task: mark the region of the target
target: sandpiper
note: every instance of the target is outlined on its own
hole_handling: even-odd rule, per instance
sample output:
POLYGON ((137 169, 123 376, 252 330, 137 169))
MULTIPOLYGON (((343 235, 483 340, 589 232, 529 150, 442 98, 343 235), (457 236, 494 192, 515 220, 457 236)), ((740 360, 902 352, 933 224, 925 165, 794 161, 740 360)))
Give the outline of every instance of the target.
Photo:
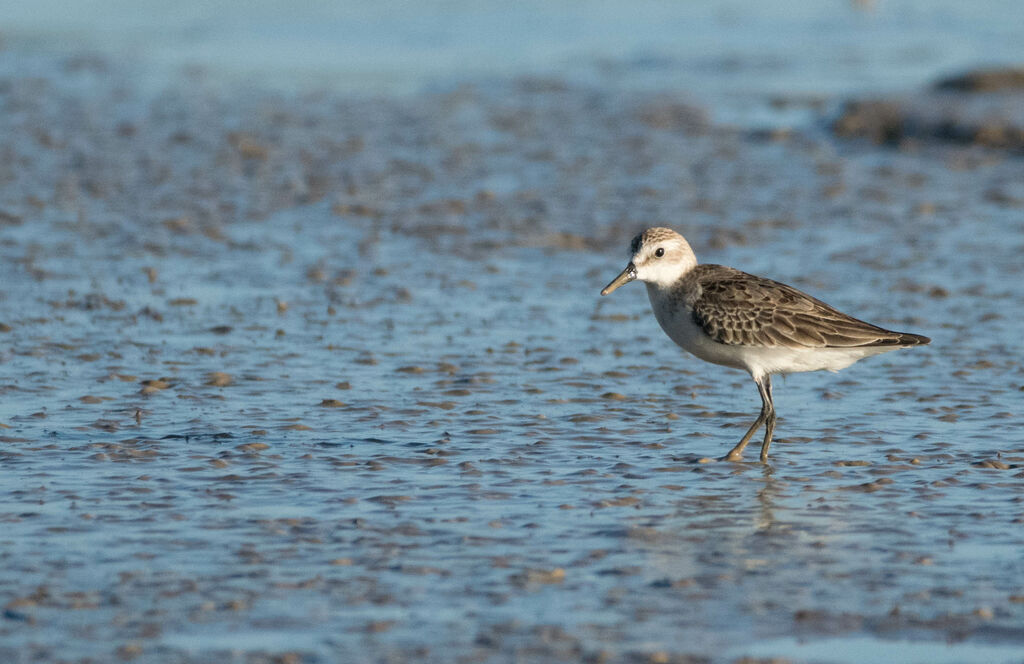
POLYGON ((928 344, 930 339, 920 335, 890 331, 852 317, 788 285, 721 265, 697 263, 696 256, 683 236, 668 228, 650 228, 631 240, 632 259, 623 271, 600 292, 603 296, 634 280, 644 281, 656 320, 668 336, 679 346, 704 361, 748 371, 756 383, 763 404, 759 416, 724 460, 738 461, 751 438, 763 424, 766 428, 759 459, 766 461, 776 421, 770 376, 774 374, 822 370, 838 371, 863 358, 904 347, 928 344))

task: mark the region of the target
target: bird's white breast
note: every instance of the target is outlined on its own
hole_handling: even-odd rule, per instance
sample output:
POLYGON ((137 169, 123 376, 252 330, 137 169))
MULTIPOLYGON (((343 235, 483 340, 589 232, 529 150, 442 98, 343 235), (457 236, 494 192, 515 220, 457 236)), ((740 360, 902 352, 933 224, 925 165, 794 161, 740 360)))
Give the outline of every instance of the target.
POLYGON ((741 369, 749 369, 742 357, 741 347, 724 345, 714 341, 694 321, 692 308, 670 291, 648 285, 648 293, 655 316, 664 332, 678 345, 688 352, 705 361, 741 369))

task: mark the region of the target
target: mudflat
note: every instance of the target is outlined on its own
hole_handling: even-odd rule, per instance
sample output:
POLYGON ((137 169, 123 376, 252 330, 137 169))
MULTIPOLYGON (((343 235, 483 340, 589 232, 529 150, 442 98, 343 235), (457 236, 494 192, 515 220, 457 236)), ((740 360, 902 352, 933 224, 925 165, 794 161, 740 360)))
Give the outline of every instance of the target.
POLYGON ((593 87, 553 77, 472 82, 406 96, 369 98, 328 91, 300 94, 190 83, 151 92, 108 58, 26 56, 33 66, 0 80, 0 546, 1 658, 7 661, 265 662, 404 661, 735 661, 747 656, 860 662, 892 644, 939 650, 954 661, 1014 661, 1024 643, 1024 423, 1019 320, 1023 307, 1020 157, 990 146, 925 140, 886 144, 838 139, 822 125, 768 132, 719 124, 688 96, 593 87), (932 347, 864 362, 841 373, 792 376, 776 394, 780 417, 770 465, 706 462, 734 443, 758 405, 746 374, 702 364, 662 338, 641 289, 608 301, 597 296, 637 229, 667 224, 684 232, 701 258, 782 280, 867 320, 932 336, 932 347))

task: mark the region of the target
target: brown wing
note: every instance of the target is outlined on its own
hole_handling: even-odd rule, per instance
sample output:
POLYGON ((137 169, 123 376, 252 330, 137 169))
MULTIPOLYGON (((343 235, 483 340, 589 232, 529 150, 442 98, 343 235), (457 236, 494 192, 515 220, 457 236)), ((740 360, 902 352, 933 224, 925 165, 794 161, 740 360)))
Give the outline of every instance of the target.
POLYGON ((714 340, 727 345, 778 346, 796 348, 842 348, 889 345, 899 346, 925 344, 930 341, 926 337, 890 331, 854 318, 788 285, 717 265, 702 265, 695 269, 700 294, 693 303, 693 319, 714 340))

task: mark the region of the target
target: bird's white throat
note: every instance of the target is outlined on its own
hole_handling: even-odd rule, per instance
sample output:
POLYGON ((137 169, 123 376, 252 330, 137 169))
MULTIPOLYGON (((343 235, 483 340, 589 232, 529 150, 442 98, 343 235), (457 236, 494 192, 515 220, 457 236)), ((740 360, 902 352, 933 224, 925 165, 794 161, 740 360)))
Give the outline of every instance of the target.
POLYGON ((667 256, 661 260, 648 260, 636 266, 637 279, 662 289, 668 289, 678 282, 682 277, 696 267, 697 263, 696 259, 692 252, 677 251, 676 255, 667 256))

